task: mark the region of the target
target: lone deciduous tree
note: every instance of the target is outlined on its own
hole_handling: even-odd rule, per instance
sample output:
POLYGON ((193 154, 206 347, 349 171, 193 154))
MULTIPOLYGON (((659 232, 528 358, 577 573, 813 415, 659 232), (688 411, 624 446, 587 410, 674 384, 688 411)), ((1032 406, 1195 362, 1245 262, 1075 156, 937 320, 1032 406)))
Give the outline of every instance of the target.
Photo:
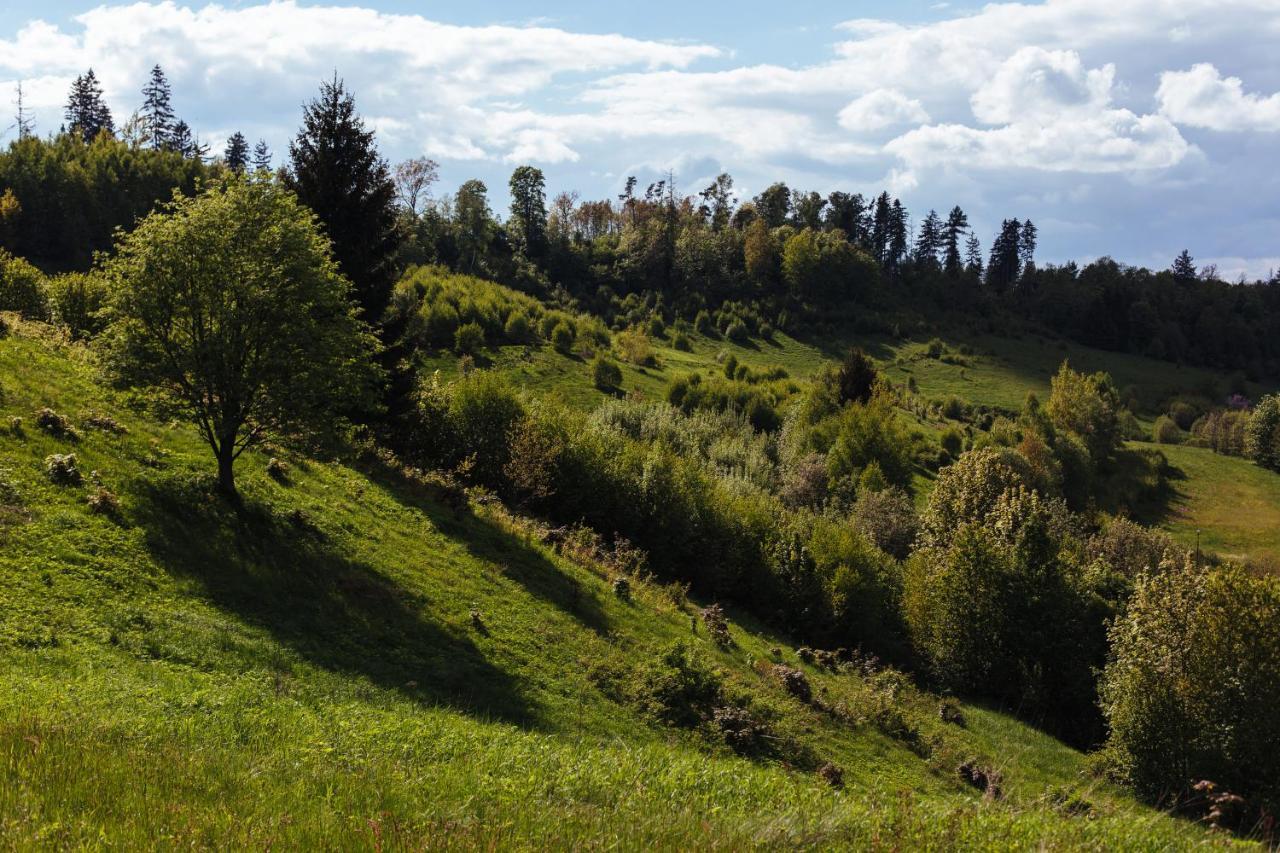
POLYGON ((233 464, 245 449, 265 436, 316 437, 332 430, 343 407, 363 403, 372 385, 374 338, 357 317, 348 281, 341 275, 313 215, 278 183, 233 177, 197 197, 179 196, 119 240, 116 254, 104 266, 112 285, 113 324, 107 342, 110 363, 119 379, 149 389, 195 424, 217 459, 219 486, 227 495, 236 496, 233 464))

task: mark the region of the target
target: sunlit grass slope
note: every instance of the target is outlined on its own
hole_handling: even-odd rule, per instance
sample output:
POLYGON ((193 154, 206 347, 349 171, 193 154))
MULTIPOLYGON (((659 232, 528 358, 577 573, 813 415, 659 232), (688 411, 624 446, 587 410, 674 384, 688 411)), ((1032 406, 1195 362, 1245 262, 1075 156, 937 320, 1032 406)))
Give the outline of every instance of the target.
POLYGON ((282 481, 266 476, 266 454, 247 454, 239 466, 244 505, 235 509, 212 495, 209 455, 186 426, 148 420, 101 387, 87 355, 29 325, 0 344, 0 766, 0 847, 399 849, 597 847, 688 849, 771 847, 925 849, 1067 847, 1165 849, 1225 840, 1151 810, 1087 774, 1084 756, 1002 714, 962 704, 964 727, 942 722, 937 699, 893 680, 823 671, 798 662, 792 645, 749 621, 733 620, 731 648, 712 644, 691 605, 649 583, 636 582, 631 602, 613 594, 611 572, 596 561, 568 559, 544 543, 536 526, 486 502, 450 509, 427 486, 387 471, 280 455, 291 467, 282 481), (659 725, 602 686, 601 673, 627 673, 674 643, 689 642, 772 717, 772 729, 787 751, 751 761, 702 735, 659 725), (805 671, 827 707, 843 703, 855 712, 842 718, 791 697, 766 672, 775 650, 805 671), (990 799, 960 781, 955 768, 969 759, 1001 772, 1004 798, 990 799), (74 452, 85 483, 57 486, 45 475, 45 458, 74 452), (54 437, 38 427, 34 413, 46 405, 71 419, 80 437, 54 437), (92 513, 88 498, 101 487, 120 496, 118 513, 92 513), (832 788, 813 769, 827 761, 844 769, 844 789, 832 788), (89 426, 94 415, 112 417, 128 430, 121 435, 89 426))

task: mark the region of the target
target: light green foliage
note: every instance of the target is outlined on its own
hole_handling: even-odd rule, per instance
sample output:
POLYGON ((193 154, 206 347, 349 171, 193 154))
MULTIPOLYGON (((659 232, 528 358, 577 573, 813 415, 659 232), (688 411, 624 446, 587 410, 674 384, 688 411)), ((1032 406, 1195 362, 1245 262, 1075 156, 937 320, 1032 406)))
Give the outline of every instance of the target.
POLYGON ((592 376, 594 385, 602 391, 613 391, 620 387, 622 380, 622 373, 620 368, 603 354, 598 354, 592 362, 592 376))
POLYGON ((1152 430, 1152 439, 1159 444, 1178 444, 1182 443, 1184 435, 1182 430, 1172 417, 1161 415, 1156 421, 1152 430))
POLYGON ((1099 462, 1107 459, 1119 445, 1120 439, 1118 414, 1119 410, 1118 395, 1108 375, 1100 372, 1089 376, 1073 371, 1065 361, 1051 383, 1051 392, 1046 409, 1053 423, 1058 429, 1074 433, 1084 441, 1094 462, 1099 462))
POLYGON ((850 244, 841 233, 805 228, 787 239, 784 244, 782 258, 782 275, 789 289, 800 300, 819 304, 856 296, 873 281, 877 271, 875 263, 864 253, 850 244))
POLYGON ((1280 471, 1280 396, 1268 395, 1259 401, 1247 424, 1245 431, 1245 454, 1260 466, 1273 470, 1280 471))
POLYGON ((1280 801, 1280 728, 1276 724, 1276 708, 1280 706, 1280 579, 1255 576, 1233 567, 1199 571, 1193 564, 1141 577, 1125 615, 1111 630, 1112 657, 1102 680, 1103 707, 1112 729, 1108 749, 1116 768, 1152 797, 1180 792, 1196 781, 1207 779, 1249 799, 1252 806, 1274 810, 1280 801))
POLYGON ((905 488, 910 484, 912 465, 910 442, 905 431, 898 421, 890 400, 885 395, 877 394, 865 403, 852 403, 846 406, 839 418, 837 431, 829 453, 829 473, 833 479, 859 475, 868 466, 875 462, 887 484, 905 488))
POLYGON ((0 310, 19 312, 28 318, 45 319, 48 315, 48 300, 44 276, 31 264, 0 249, 0 310))
POLYGON ((922 544, 931 547, 946 547, 962 525, 985 522, 1005 492, 1030 485, 1030 471, 1025 459, 1015 452, 1007 449, 986 448, 967 452, 955 463, 942 470, 930 495, 922 520, 922 544))
POLYGON ((572 325, 567 322, 561 321, 554 326, 551 332, 550 341, 554 349, 562 354, 569 354, 572 350, 575 339, 574 331, 572 325))
POLYGON ((90 337, 101 331, 106 325, 105 309, 109 299, 109 286, 102 275, 91 273, 68 273, 51 278, 48 283, 48 290, 54 318, 68 328, 74 338, 90 337))
POLYGON ((154 390, 196 425, 217 459, 220 486, 234 493, 233 462, 246 448, 266 435, 318 436, 333 430, 336 409, 359 401, 368 386, 375 342, 355 316, 348 283, 339 272, 313 218, 287 191, 271 182, 233 178, 196 197, 180 196, 123 237, 103 272, 112 283, 115 320, 108 343, 112 368, 125 381, 154 390))
POLYGON ((454 333, 454 351, 459 354, 468 355, 478 355, 483 348, 485 342, 484 329, 477 323, 472 322, 459 325, 454 333))

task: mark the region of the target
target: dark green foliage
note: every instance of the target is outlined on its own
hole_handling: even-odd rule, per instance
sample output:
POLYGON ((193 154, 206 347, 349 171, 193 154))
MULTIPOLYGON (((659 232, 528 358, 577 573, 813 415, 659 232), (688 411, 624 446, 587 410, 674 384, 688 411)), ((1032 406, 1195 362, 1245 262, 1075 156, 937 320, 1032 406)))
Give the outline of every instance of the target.
POLYGON ((338 267, 351 281, 366 322, 380 322, 390 294, 394 273, 392 258, 396 247, 395 224, 395 190, 387 164, 377 152, 374 134, 356 113, 354 99, 338 78, 322 83, 319 96, 305 106, 302 128, 290 146, 291 168, 286 182, 303 204, 315 213, 331 242, 338 267))
POLYGON ((698 651, 688 644, 674 644, 639 668, 634 677, 633 693, 635 700, 644 712, 667 724, 684 727, 696 727, 712 717, 715 708, 723 705, 724 691, 723 680, 719 673, 713 670, 698 651))
POLYGON ((211 168, 173 152, 134 147, 103 134, 88 144, 68 133, 50 140, 31 137, 14 142, 0 156, 0 187, 8 187, 21 205, 21 212, 6 232, 0 229, 4 247, 22 257, 55 269, 87 269, 95 252, 110 249, 116 228, 127 228, 172 196, 174 189, 190 194, 199 180, 210 177, 211 168))
POLYGON ((105 312, 109 297, 108 285, 101 275, 90 273, 67 273, 51 278, 48 282, 48 293, 54 319, 66 326, 73 338, 93 337, 106 326, 105 312))
POLYGON ((573 327, 568 322, 560 321, 553 328, 550 335, 550 341, 554 349, 559 352, 566 355, 571 353, 574 345, 575 337, 573 327))
POLYGON ((228 169, 238 173, 245 171, 249 164, 249 148, 247 140, 241 132, 237 131, 228 140, 223 157, 224 162, 228 169))
POLYGON ((69 132, 78 135, 86 145, 92 142, 102 133, 109 135, 114 134, 114 125, 111 113, 104 100, 102 87, 91 67, 85 74, 77 77, 73 83, 65 111, 65 125, 69 132))
POLYGON ((0 249, 0 310, 20 312, 25 317, 36 319, 47 319, 49 311, 47 288, 44 276, 33 266, 22 259, 15 257, 0 249))
POLYGON ((454 334, 454 350, 459 354, 476 356, 483 349, 485 341, 484 330, 478 323, 472 322, 458 326, 454 334))
POLYGON ((602 391, 614 391, 621 387, 622 379, 622 373, 619 366, 602 354, 598 354, 592 362, 592 376, 594 385, 602 391))
POLYGON ((878 372, 870 358, 859 348, 850 348, 846 354, 838 374, 838 399, 841 404, 852 402, 865 403, 871 399, 879 378, 878 372))
POLYGON ((1178 424, 1169 416, 1161 415, 1156 421, 1153 427, 1152 438, 1156 443, 1165 444, 1178 444, 1182 442, 1184 435, 1178 424))

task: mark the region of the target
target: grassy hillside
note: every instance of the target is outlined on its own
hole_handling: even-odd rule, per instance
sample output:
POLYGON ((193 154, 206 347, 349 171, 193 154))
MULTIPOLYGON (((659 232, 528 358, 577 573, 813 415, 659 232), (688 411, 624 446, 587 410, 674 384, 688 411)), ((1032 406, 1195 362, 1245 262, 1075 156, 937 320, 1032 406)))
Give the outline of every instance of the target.
POLYGON ((639 580, 630 602, 615 596, 610 565, 550 546, 538 526, 482 499, 451 508, 448 493, 373 464, 361 467, 286 456, 288 474, 270 478, 265 453, 248 455, 239 463, 244 505, 234 509, 211 493, 211 460, 190 428, 145 418, 99 384, 90 358, 34 325, 0 342, 0 711, 0 846, 435 848, 608 846, 737 849, 750 846, 955 848, 1116 847, 1163 849, 1225 839, 1142 806, 1086 772, 1085 757, 1006 715, 962 704, 963 726, 941 721, 939 701, 884 671, 874 675, 822 670, 800 662, 787 640, 735 619, 729 649, 711 643, 691 601, 639 580), (775 747, 758 759, 743 759, 708 734, 662 725, 618 689, 675 643, 688 643, 769 720, 775 747), (768 672, 774 653, 806 674, 820 703, 793 699, 768 672), (966 761, 1000 772, 1003 798, 990 798, 961 781, 956 768, 966 761), (47 455, 74 452, 85 483, 57 486, 44 474, 47 455), (35 423, 43 406, 68 416, 79 437, 49 435, 35 423), (89 499, 101 487, 119 496, 118 512, 93 512, 89 499), (827 762, 843 768, 844 788, 834 788, 814 770, 827 762))

